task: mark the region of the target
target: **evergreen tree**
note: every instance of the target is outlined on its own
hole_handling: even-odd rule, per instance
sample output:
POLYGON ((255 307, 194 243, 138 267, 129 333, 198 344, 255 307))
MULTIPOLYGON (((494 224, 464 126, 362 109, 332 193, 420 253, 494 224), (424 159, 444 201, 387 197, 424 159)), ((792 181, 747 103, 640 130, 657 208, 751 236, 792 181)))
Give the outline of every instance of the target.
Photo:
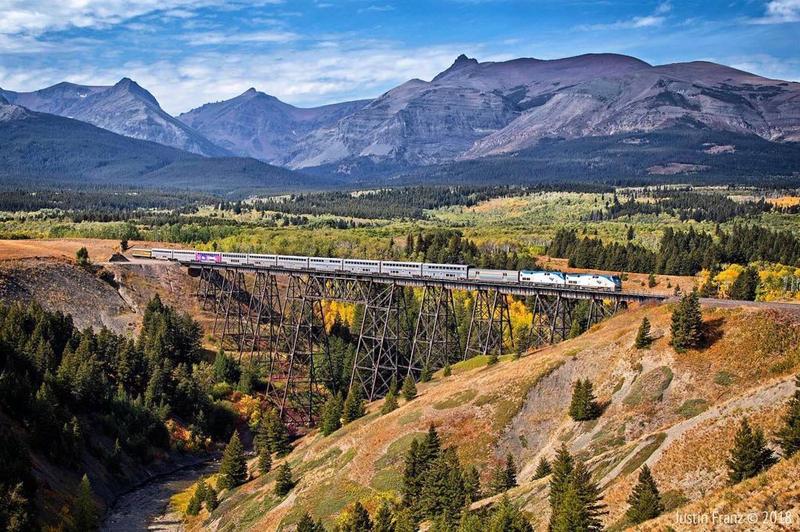
POLYGON ((407 507, 394 512, 394 532, 417 532, 417 525, 412 513, 407 507))
POLYGON ((420 491, 421 483, 421 476, 423 472, 423 465, 421 461, 421 454, 420 445, 418 441, 414 439, 404 457, 404 466, 401 490, 402 501, 405 507, 412 507, 415 503, 420 491))
POLYGON ((217 484, 218 489, 230 489, 240 485, 246 481, 248 475, 247 466, 244 455, 244 450, 238 435, 238 431, 234 430, 230 440, 224 451, 220 466, 217 484))
POLYGON ((783 418, 783 427, 777 432, 777 442, 783 451, 783 456, 787 458, 800 451, 800 374, 795 379, 796 387, 793 397, 789 401, 787 411, 783 418))
POLYGON ((748 267, 740 273, 732 284, 729 293, 729 298, 737 300, 746 300, 751 301, 755 300, 756 296, 759 279, 758 271, 752 267, 748 267))
POLYGON ((341 427, 341 420, 343 412, 343 404, 341 395, 337 394, 328 397, 322 411, 320 423, 320 430, 323 435, 326 436, 330 435, 341 427))
POLYGON ((206 483, 204 479, 201 478, 197 485, 195 489, 194 495, 200 502, 204 501, 208 491, 209 487, 206 483))
POLYGON ((552 473, 552 467, 550 463, 547 459, 543 457, 540 460, 537 466, 537 468, 532 479, 536 480, 544 478, 548 476, 552 473))
POLYGON ((746 418, 742 420, 740 428, 735 437, 728 462, 730 484, 734 484, 755 476, 767 469, 777 461, 770 449, 766 447, 766 443, 763 432, 760 428, 753 429, 746 418))
POLYGON ((593 386, 590 380, 588 379, 578 379, 573 386, 573 391, 571 403, 569 409, 570 416, 576 421, 585 421, 595 419, 599 414, 599 409, 593 391, 593 386))
POLYGON ((642 349, 647 347, 653 342, 651 335, 650 336, 651 327, 650 323, 647 317, 644 317, 640 326, 637 332, 634 345, 636 349, 642 349))
POLYGON ((270 451, 280 457, 288 454, 291 450, 290 436, 287 428, 276 411, 273 409, 267 413, 264 429, 264 439, 270 451))
POLYGON ((568 486, 571 484, 574 465, 574 460, 564 444, 557 452, 552 468, 552 476, 550 480, 550 489, 549 500, 551 509, 553 513, 553 517, 551 517, 551 528, 555 521, 556 514, 561 506, 561 503, 568 486))
POLYGON ((411 401, 417 396, 417 392, 416 386, 413 379, 412 379, 411 375, 407 375, 403 382, 402 390, 402 394, 403 398, 407 401, 411 401))
POLYGON ((494 493, 501 493, 517 485, 516 476, 516 467, 512 455, 508 454, 504 463, 498 465, 493 474, 492 481, 492 488, 494 493))
POLYGON ((357 501, 347 518, 340 528, 340 532, 369 532, 373 530, 372 523, 368 513, 361 503, 357 501))
POLYGON ((88 251, 86 247, 81 247, 76 253, 76 258, 78 265, 84 267, 90 264, 88 251))
POLYGON ((206 508, 209 512, 213 512, 217 508, 219 503, 216 490, 212 486, 208 486, 205 492, 204 503, 205 501, 206 508))
POLYGON ((657 283, 654 273, 650 273, 648 276, 648 287, 651 288, 656 287, 657 283))
POLYGON ((528 520, 522 514, 511 502, 505 494, 494 509, 488 521, 487 532, 533 532, 533 528, 528 520))
POLYGON ((380 411, 381 415, 387 414, 397 409, 399 405, 397 399, 396 391, 391 388, 385 397, 380 411))
POLYGON ((374 517, 373 528, 372 527, 373 532, 394 532, 394 523, 391 509, 388 503, 384 502, 379 507, 374 517))
POLYGON ((627 521, 631 524, 638 524, 658 516, 663 512, 664 508, 660 498, 659 491, 648 466, 644 465, 640 471, 637 484, 634 487, 628 499, 629 508, 626 513, 627 521))
POLYGON ((684 296, 676 307, 672 314, 672 323, 671 328, 672 338, 671 342, 676 351, 681 352, 691 348, 696 348, 700 346, 703 340, 702 327, 702 315, 698 295, 696 291, 692 292, 684 296))
POLYGON ((267 474, 271 469, 272 465, 272 461, 271 454, 268 448, 261 448, 258 452, 258 469, 261 474, 267 474))
POLYGON ((443 371, 443 375, 444 377, 448 377, 452 375, 452 370, 450 365, 448 361, 444 366, 443 371))
POLYGON ((93 495, 90 482, 87 475, 84 474, 79 484, 77 497, 75 499, 72 513, 76 530, 85 531, 90 531, 97 530, 99 527, 97 507, 93 499, 93 495))
POLYGON ((443 526, 451 527, 455 525, 466 502, 466 496, 460 463, 453 448, 449 448, 440 452, 431 462, 423 476, 422 489, 419 497, 418 510, 420 515, 429 518, 441 517, 443 526))
POLYGON ((240 371, 236 362, 224 352, 221 346, 216 355, 213 368, 215 376, 218 382, 225 382, 232 385, 238 383, 240 376, 240 371))
POLYGON ((489 354, 487 362, 487 366, 492 366, 498 363, 499 361, 499 357, 497 353, 495 352, 491 352, 493 353, 489 354))
POLYGON ((325 532, 324 526, 319 521, 315 522, 309 513, 305 512, 298 523, 296 529, 297 532, 325 532))
POLYGON ((481 499, 481 494, 480 475, 476 467, 473 465, 466 469, 463 476, 464 480, 464 490, 466 495, 467 503, 474 502, 481 499))
POLYGON ((553 471, 550 483, 550 497, 551 512, 550 530, 562 532, 601 530, 600 516, 603 512, 599 487, 591 478, 591 474, 587 467, 579 460, 574 460, 564 445, 557 453, 556 458, 552 467, 553 471))
POLYGON ((461 516, 457 530, 457 532, 486 532, 488 525, 480 514, 468 511, 464 511, 461 516))
POLYGON ((365 408, 363 399, 361 393, 360 386, 354 385, 350 390, 344 403, 343 410, 342 420, 345 425, 361 417, 365 414, 365 408))
POLYGON ((294 486, 294 482, 290 465, 285 461, 278 469, 274 491, 276 495, 282 497, 288 494, 294 486))
POLYGON ((423 367, 420 374, 420 382, 428 382, 430 381, 432 377, 432 373, 430 368, 427 362, 423 365, 423 367))
POLYGON ((201 505, 202 501, 197 497, 197 493, 195 492, 189 501, 187 507, 186 514, 190 516, 197 516, 201 509, 201 505))

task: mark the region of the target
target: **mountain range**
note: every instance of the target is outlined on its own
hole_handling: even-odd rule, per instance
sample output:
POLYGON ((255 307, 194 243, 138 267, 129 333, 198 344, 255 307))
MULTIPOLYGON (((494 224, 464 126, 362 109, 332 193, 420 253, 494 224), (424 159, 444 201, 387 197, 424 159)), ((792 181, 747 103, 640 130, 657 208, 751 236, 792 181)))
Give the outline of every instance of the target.
POLYGON ((762 140, 780 152, 792 153, 790 160, 794 165, 800 140, 800 83, 769 79, 715 63, 693 62, 654 66, 633 57, 614 54, 590 54, 554 60, 524 58, 501 62, 480 62, 461 54, 452 65, 428 82, 414 78, 371 100, 352 101, 312 108, 298 108, 252 88, 232 99, 204 105, 174 118, 164 111, 149 92, 127 77, 112 86, 88 86, 65 83, 28 93, 0 89, 0 98, 27 110, 80 120, 121 135, 158 143, 208 157, 245 157, 317 175, 380 175, 428 172, 475 162, 482 165, 541 151, 551 153, 553 142, 567 142, 572 149, 603 138, 609 141, 602 155, 609 160, 616 146, 633 153, 655 135, 702 131, 705 143, 680 160, 661 159, 654 165, 636 167, 635 175, 704 172, 709 166, 699 160, 737 159, 737 145, 726 144, 731 137, 756 145, 762 140))

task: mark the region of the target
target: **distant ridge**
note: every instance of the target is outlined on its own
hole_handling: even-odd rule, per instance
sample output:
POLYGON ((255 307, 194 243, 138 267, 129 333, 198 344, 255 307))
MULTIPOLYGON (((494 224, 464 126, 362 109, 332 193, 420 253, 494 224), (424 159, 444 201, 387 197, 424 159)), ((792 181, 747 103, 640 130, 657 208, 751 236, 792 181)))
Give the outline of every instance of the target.
POLYGON ((127 186, 153 186, 161 189, 178 188, 221 193, 242 193, 247 190, 273 191, 302 190, 321 186, 323 180, 276 167, 253 159, 232 157, 220 158, 207 158, 156 143, 122 136, 80 121, 49 114, 31 111, 16 105, 0 102, 0 184, 127 186))
POLYGON ((23 106, 31 110, 53 114, 83 121, 119 134, 143 140, 148 140, 206 156, 221 156, 232 155, 228 151, 215 145, 201 134, 162 110, 154 96, 127 76, 112 86, 85 86, 64 82, 33 92, 22 93, 0 90, 8 102, 23 106))

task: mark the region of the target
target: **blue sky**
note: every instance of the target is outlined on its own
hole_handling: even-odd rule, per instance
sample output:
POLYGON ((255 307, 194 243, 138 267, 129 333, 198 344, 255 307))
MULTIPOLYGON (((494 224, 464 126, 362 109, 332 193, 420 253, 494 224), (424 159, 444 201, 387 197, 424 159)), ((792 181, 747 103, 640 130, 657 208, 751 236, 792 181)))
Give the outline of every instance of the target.
POLYGON ((189 0, 0 0, 0 87, 13 90, 33 90, 65 80, 85 84, 110 84, 127 75, 149 89, 167 111, 176 114, 207 102, 228 99, 252 86, 296 105, 309 106, 377 95, 411 78, 430 79, 463 52, 482 61, 527 57, 549 59, 591 52, 613 52, 633 55, 654 64, 703 59, 720 62, 770 77, 800 81, 800 0, 657 1, 519 0, 263 0, 243 1, 189 0))

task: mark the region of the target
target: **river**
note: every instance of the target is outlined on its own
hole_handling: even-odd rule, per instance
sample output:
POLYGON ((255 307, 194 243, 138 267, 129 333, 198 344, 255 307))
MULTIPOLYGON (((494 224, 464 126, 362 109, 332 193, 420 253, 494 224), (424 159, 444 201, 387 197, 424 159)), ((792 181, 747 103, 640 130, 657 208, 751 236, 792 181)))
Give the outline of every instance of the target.
POLYGON ((199 478, 214 473, 220 464, 217 460, 189 466, 154 478, 118 498, 101 526, 102 532, 131 532, 145 531, 178 532, 184 529, 181 516, 169 511, 169 501, 171 496, 187 488, 199 478))

